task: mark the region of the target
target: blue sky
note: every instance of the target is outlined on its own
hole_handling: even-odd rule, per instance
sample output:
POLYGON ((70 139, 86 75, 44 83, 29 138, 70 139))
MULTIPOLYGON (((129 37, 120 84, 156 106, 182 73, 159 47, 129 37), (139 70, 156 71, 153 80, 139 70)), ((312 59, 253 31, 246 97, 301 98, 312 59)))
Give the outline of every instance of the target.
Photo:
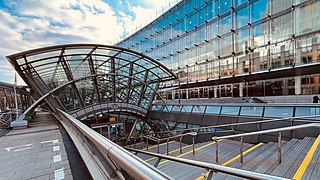
MULTIPOLYGON (((135 30, 156 18, 156 10, 158 15, 163 8, 166 9, 169 3, 172 5, 178 2, 178 0, 0 0, 0 18, 1 22, 0 31, 0 81, 13 83, 14 75, 14 70, 4 56, 30 49, 58 44, 79 43, 90 43, 111 44, 115 43, 129 34, 132 34, 135 30)), ((19 78, 18 83, 23 85, 23 81, 19 78)))

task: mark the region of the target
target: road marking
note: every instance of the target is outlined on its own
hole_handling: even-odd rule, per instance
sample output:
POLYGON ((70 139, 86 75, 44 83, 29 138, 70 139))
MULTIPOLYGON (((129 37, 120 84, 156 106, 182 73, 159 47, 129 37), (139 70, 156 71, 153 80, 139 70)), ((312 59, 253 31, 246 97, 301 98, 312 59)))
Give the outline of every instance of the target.
POLYGON ((58 139, 53 139, 55 140, 42 141, 41 144, 50 143, 54 144, 58 143, 58 139))
MULTIPOLYGON (((195 149, 195 151, 205 148, 216 143, 216 141, 210 143, 195 149)), ((193 152, 193 150, 190 150, 190 151, 183 153, 175 157, 179 157, 177 158, 184 156, 193 152)), ((171 160, 166 160, 159 163, 159 165, 161 165, 165 163, 170 161, 171 160)), ((221 141, 220 139, 218 142, 221 141)))
POLYGON ((14 150, 14 152, 25 151, 23 150, 31 149, 31 147, 27 147, 23 148, 14 150))
POLYGON ((309 151, 305 157, 303 161, 300 165, 298 169, 292 179, 299 180, 301 179, 304 173, 312 158, 316 150, 320 143, 320 135, 318 135, 317 139, 315 141, 309 151))
POLYGON ((23 148, 32 146, 33 144, 32 143, 30 144, 20 145, 11 147, 3 148, 8 151, 8 152, 12 150, 13 149, 20 148, 24 149, 23 148))
POLYGON ((60 151, 60 147, 58 146, 54 146, 53 149, 53 151, 60 151))
MULTIPOLYGON (((255 149, 265 143, 260 143, 256 145, 255 145, 243 152, 243 156, 244 155, 255 149)), ((235 160, 239 158, 240 158, 240 154, 236 156, 227 161, 220 165, 225 166, 229 164, 235 160)), ((207 172, 205 173, 194 180, 202 180, 203 178, 208 176, 209 172, 207 172)))
POLYGON ((54 158, 53 162, 54 160, 54 163, 62 161, 61 160, 61 155, 55 155, 54 158))
MULTIPOLYGON (((146 160, 144 161, 147 162, 155 159, 158 157, 152 157, 146 160)), ((180 148, 178 149, 176 149, 169 152, 168 154, 171 154, 175 152, 180 150, 180 148)), ((185 146, 181 149, 189 148, 188 147, 192 146, 192 144, 190 145, 185 146)), ((164 154, 166 154, 165 152, 164 154)))
POLYGON ((55 170, 54 174, 55 180, 60 180, 65 178, 64 173, 64 168, 59 169, 55 170))

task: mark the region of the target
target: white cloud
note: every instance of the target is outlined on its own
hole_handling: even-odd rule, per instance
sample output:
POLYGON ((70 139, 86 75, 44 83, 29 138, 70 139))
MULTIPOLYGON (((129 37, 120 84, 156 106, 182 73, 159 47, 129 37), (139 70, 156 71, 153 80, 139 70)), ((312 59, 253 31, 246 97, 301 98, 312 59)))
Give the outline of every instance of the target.
MULTIPOLYGON (((131 33, 155 18, 155 12, 161 10, 162 7, 167 5, 169 1, 155 0, 138 0, 139 2, 144 3, 149 6, 144 6, 140 5, 132 6, 126 1, 122 1, 118 4, 128 3, 131 13, 121 12, 117 13, 110 5, 100 0, 56 0, 52 1, 44 0, 13 0, 7 1, 8 9, 0 9, 0 17, 1 21, 0 32, 1 41, 0 52, 0 81, 12 81, 14 76, 14 71, 5 58, 5 56, 22 51, 40 47, 58 44, 77 43, 90 43, 113 44, 124 34, 131 33)), ((23 82, 20 78, 19 82, 23 82)))

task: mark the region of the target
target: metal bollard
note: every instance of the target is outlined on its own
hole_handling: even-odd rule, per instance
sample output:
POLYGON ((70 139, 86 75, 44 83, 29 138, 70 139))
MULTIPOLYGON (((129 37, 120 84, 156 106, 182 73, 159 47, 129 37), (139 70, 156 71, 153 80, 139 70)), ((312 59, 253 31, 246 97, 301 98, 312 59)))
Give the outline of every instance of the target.
POLYGON ((140 148, 142 151, 143 147, 142 141, 143 143, 143 137, 141 137, 140 140, 140 148))
POLYGON ((159 141, 157 141, 157 151, 159 154, 159 141))
POLYGON ((148 138, 146 138, 146 145, 147 145, 146 149, 148 152, 148 138))

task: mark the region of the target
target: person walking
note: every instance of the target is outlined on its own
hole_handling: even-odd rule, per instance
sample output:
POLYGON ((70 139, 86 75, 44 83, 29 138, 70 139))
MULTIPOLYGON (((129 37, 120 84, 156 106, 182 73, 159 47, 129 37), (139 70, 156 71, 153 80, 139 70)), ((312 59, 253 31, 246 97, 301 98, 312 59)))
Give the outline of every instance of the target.
POLYGON ((313 95, 313 103, 318 103, 320 99, 319 98, 316 94, 314 97, 313 95))

